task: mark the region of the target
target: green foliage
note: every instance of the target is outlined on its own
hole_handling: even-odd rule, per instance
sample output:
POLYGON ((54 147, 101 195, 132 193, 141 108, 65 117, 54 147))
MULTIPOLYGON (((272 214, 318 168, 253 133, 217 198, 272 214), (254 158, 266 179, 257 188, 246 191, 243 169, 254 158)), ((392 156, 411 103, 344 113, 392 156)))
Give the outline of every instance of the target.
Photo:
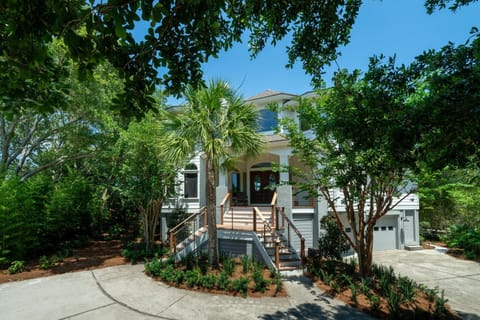
POLYGON ((253 291, 265 292, 266 289, 268 284, 268 281, 264 278, 263 273, 263 266, 259 264, 255 263, 253 267, 253 272, 252 277, 254 281, 254 286, 253 291))
POLYGON ((318 240, 319 246, 319 250, 322 257, 329 259, 334 259, 338 260, 341 259, 343 253, 349 249, 349 245, 344 236, 340 230, 333 216, 323 216, 320 222, 323 231, 320 235, 318 240))
POLYGON ((217 276, 213 273, 207 273, 209 274, 202 275, 200 279, 200 285, 203 287, 207 289, 211 289, 217 284, 218 280, 217 276))
POLYGON ((387 308, 388 306, 389 314, 391 319, 397 319, 397 318, 399 314, 401 303, 402 303, 401 296, 393 286, 388 287, 387 296, 387 308))
POLYGON ((435 305, 434 314, 436 317, 443 318, 445 315, 447 310, 445 305, 448 301, 448 299, 444 298, 444 291, 443 289, 440 296, 437 295, 435 298, 435 305))
POLYGON ((378 296, 372 293, 372 294, 367 295, 368 298, 370 303, 370 307, 373 312, 375 312, 379 310, 380 306, 380 300, 378 296))
POLYGON ((231 275, 225 270, 219 274, 219 275, 217 279, 217 285, 219 289, 224 290, 226 291, 230 289, 231 285, 231 278, 230 280, 231 275))
POLYGON ((446 242, 449 247, 453 247, 460 248, 464 249, 465 256, 469 259, 480 259, 480 227, 473 228, 466 225, 454 225, 449 228, 446 238, 446 242))
MULTIPOLYGON (((183 3, 181 11, 176 4, 155 5, 150 1, 131 1, 125 6, 112 1, 93 3, 89 5, 82 1, 39 1, 34 3, 14 2, 4 2, 0 17, 5 27, 0 30, 2 44, 0 88, 0 96, 10 98, 24 95, 28 98, 38 98, 35 93, 40 92, 42 96, 54 95, 58 90, 57 85, 50 89, 49 83, 57 84, 64 73, 62 61, 55 62, 47 46, 52 40, 62 38, 70 55, 79 65, 79 74, 82 79, 92 79, 92 70, 102 61, 108 61, 118 70, 125 82, 125 92, 118 95, 116 111, 128 116, 141 114, 155 103, 150 95, 159 84, 170 93, 179 95, 186 84, 199 85, 202 81, 202 64, 232 46, 234 42, 240 42, 244 33, 248 30, 251 55, 256 56, 269 42, 274 45, 291 33, 291 44, 287 47, 288 63, 291 67, 297 60, 302 61, 305 70, 321 83, 321 69, 337 57, 337 48, 349 43, 349 35, 362 1, 326 3, 322 1, 311 3, 292 1, 288 6, 275 2, 268 3, 215 1, 206 3, 196 2, 183 3), (146 21, 148 26, 145 37, 138 39, 132 35, 146 21), (37 85, 30 90, 32 83, 37 85), (125 69, 126 61, 130 62, 125 69)), ((32 104, 40 111, 48 109, 48 103, 32 104)), ((7 110, 14 112, 15 106, 9 105, 7 110)))
POLYGON ((242 269, 243 274, 245 274, 249 272, 251 265, 251 261, 248 255, 245 255, 241 257, 242 269))
POLYGON ((399 277, 396 284, 398 291, 400 294, 402 303, 405 303, 410 304, 414 302, 416 294, 415 290, 416 286, 414 281, 406 277, 399 277))
POLYGON ((235 269, 235 260, 231 258, 230 258, 223 260, 223 264, 222 266, 224 271, 226 275, 230 277, 233 273, 235 269))
POLYGON ((160 276, 161 273, 167 264, 168 263, 163 262, 161 258, 160 260, 156 254, 155 257, 149 261, 145 263, 145 269, 146 273, 155 276, 160 276))
POLYGON ((249 283, 249 278, 247 277, 239 277, 241 278, 234 279, 232 282, 232 289, 236 292, 237 292, 241 293, 244 298, 247 296, 248 285, 249 283))
POLYGON ((11 262, 10 266, 8 269, 8 270, 10 274, 15 274, 23 272, 25 269, 24 261, 14 260, 16 261, 11 262))
POLYGON ((46 257, 48 256, 42 255, 39 260, 39 265, 41 269, 45 270, 51 268, 53 265, 54 267, 54 262, 51 260, 46 257))
POLYGON ((187 270, 185 273, 185 279, 188 287, 192 288, 195 286, 200 284, 200 280, 202 276, 202 275, 199 269, 197 268, 196 268, 192 270, 187 270))
POLYGON ((150 249, 144 242, 129 242, 121 252, 122 256, 133 263, 136 263, 153 257, 157 255, 162 257, 166 253, 167 249, 163 248, 163 246, 157 245, 150 246, 150 249))

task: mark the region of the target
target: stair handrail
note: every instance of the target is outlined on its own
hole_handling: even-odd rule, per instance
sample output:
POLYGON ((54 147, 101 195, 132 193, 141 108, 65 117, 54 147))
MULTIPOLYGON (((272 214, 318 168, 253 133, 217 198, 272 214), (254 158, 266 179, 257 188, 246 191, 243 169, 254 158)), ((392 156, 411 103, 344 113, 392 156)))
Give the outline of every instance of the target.
POLYGON ((227 210, 229 209, 225 210, 225 205, 230 199, 230 207, 231 205, 231 201, 232 193, 228 192, 227 192, 222 201, 220 204, 221 216, 221 223, 223 226, 224 222, 224 215, 227 210))
MULTIPOLYGON (((287 243, 291 248, 291 243, 290 228, 290 226, 298 237, 299 237, 301 246, 300 251, 300 255, 303 265, 305 262, 305 239, 301 233, 295 225, 285 213, 285 208, 283 207, 281 208, 277 207, 277 220, 278 218, 278 212, 280 212, 282 216, 282 226, 285 227, 285 220, 287 224, 286 228, 287 230, 287 243)), ((277 222, 277 224, 277 231, 279 227, 277 222)))
POLYGON ((276 232, 275 228, 272 227, 264 217, 261 211, 256 207, 254 207, 253 210, 253 228, 255 233, 257 231, 256 224, 256 216, 258 215, 260 218, 264 226, 263 233, 263 238, 265 241, 266 237, 266 229, 268 229, 272 236, 272 239, 275 239, 275 261, 274 261, 276 269, 279 270, 280 264, 279 246, 280 240, 280 235, 276 232))
MULTIPOLYGON (((199 211, 192 214, 183 220, 175 226, 169 230, 170 250, 171 253, 176 253, 176 251, 177 241, 176 236, 180 231, 186 224, 192 221, 196 218, 201 216, 203 213, 203 227, 207 226, 207 209, 206 207, 202 207, 199 211)), ((194 233, 198 230, 193 230, 193 234, 194 233)), ((198 227, 200 228, 200 223, 198 227)))
POLYGON ((274 228, 276 224, 275 217, 275 207, 277 202, 278 196, 278 194, 276 190, 275 190, 273 194, 272 199, 270 204, 271 208, 271 223, 274 228))

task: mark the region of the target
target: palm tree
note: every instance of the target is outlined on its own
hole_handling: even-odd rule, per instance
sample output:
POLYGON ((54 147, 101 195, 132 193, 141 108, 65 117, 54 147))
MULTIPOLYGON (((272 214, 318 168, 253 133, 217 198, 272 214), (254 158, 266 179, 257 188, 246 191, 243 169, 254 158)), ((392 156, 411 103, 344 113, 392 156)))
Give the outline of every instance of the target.
POLYGON ((264 142, 261 135, 256 132, 258 113, 253 106, 245 103, 242 98, 223 81, 212 81, 208 87, 196 87, 188 86, 185 93, 186 101, 181 112, 176 115, 171 115, 165 124, 166 132, 166 140, 165 150, 176 162, 191 158, 198 152, 202 153, 205 158, 207 175, 206 184, 206 191, 207 217, 209 241, 208 246, 209 263, 214 268, 218 267, 218 247, 216 223, 216 184, 219 168, 230 162, 231 158, 245 155, 252 156, 259 154, 263 148, 264 142))

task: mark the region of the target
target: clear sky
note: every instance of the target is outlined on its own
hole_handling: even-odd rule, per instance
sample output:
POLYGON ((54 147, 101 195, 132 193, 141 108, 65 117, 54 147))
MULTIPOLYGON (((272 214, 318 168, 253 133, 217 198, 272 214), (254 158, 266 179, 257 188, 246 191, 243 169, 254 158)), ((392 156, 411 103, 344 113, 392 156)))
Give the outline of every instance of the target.
MULTIPOLYGON (((408 64, 418 55, 427 49, 439 49, 450 41, 456 44, 463 44, 468 39, 470 30, 474 26, 480 27, 480 2, 462 8, 455 13, 448 10, 441 10, 428 16, 422 0, 365 0, 361 8, 351 34, 351 43, 341 49, 342 55, 337 61, 339 68, 366 70, 368 63, 368 58, 373 55, 382 53, 387 56, 396 55, 398 64, 408 64)), ((247 98, 268 89, 297 94, 312 90, 309 76, 305 74, 299 62, 293 69, 286 69, 287 57, 285 50, 288 41, 283 42, 274 47, 266 47, 254 61, 249 58, 247 41, 219 54, 219 58, 210 60, 204 67, 204 77, 207 81, 211 79, 223 79, 228 81, 243 97, 247 98)), ((334 71, 338 68, 335 63, 326 72, 324 79, 328 86, 334 71)), ((169 99, 169 103, 175 103, 175 99, 169 99)))

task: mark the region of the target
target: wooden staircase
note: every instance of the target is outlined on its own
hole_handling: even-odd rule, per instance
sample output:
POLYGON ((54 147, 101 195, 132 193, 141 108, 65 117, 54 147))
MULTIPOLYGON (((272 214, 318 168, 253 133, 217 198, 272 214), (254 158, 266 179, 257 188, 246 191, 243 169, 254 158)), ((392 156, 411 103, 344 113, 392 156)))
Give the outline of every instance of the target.
POLYGON ((271 227, 271 207, 257 207, 261 214, 261 217, 256 217, 257 228, 254 228, 254 207, 233 207, 224 214, 223 224, 218 227, 228 228, 234 230, 250 230, 255 231, 260 241, 268 254, 274 265, 276 260, 275 256, 276 252, 275 247, 278 241, 279 271, 285 271, 294 270, 302 267, 302 262, 299 255, 288 243, 287 239, 284 235, 284 229, 273 230, 271 227))

